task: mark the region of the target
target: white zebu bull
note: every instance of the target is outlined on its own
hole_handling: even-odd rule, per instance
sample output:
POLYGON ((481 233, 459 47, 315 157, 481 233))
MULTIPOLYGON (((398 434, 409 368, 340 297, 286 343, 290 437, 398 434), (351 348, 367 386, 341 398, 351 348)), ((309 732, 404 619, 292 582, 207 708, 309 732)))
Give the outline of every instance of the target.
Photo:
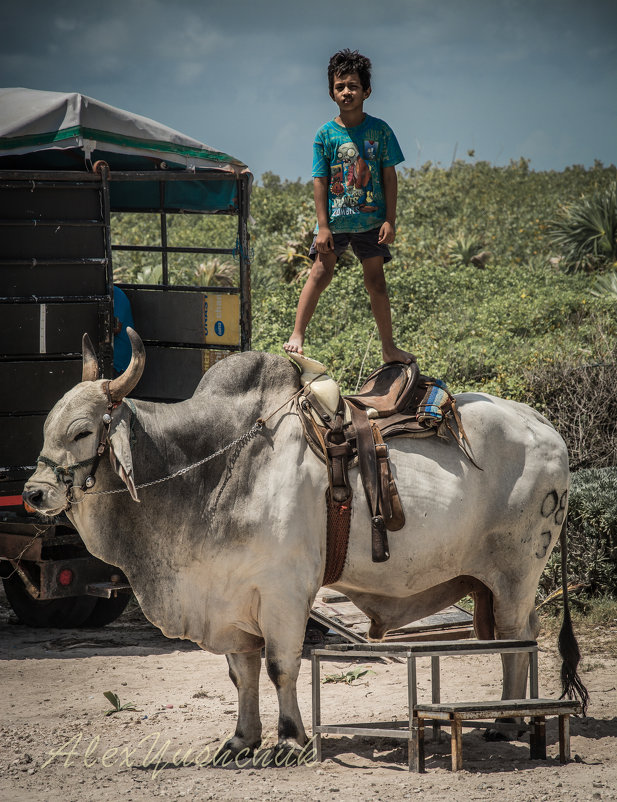
MULTIPOLYGON (((188 638, 211 652, 226 654, 231 678, 239 692, 239 716, 231 750, 257 747, 261 738, 258 692, 261 648, 265 645, 266 668, 279 696, 279 746, 299 748, 307 741, 296 698, 296 684, 307 617, 324 574, 326 530, 325 469, 308 447, 288 400, 299 387, 298 371, 287 360, 258 352, 231 356, 207 371, 192 399, 173 405, 122 401, 139 381, 145 358, 140 338, 130 330, 134 356, 125 374, 110 382, 99 380, 95 356, 84 343, 84 380, 58 401, 46 420, 41 460, 24 490, 24 501, 48 517, 65 510, 92 554, 124 570, 146 616, 170 638, 188 638), (167 476, 234 442, 282 404, 282 409, 249 440, 166 483, 135 489, 135 485, 167 476), (111 459, 93 460, 99 442, 111 459), (87 490, 86 477, 98 468, 95 487, 87 490), (104 494, 100 491, 126 489, 131 493, 104 494)), ((478 632, 483 637, 535 639, 539 630, 534 601, 539 578, 565 520, 569 477, 567 453, 562 439, 543 417, 524 405, 479 394, 460 394, 456 400, 480 470, 476 469, 455 444, 438 438, 389 441, 393 470, 407 518, 405 528, 390 535, 390 561, 378 564, 371 561, 370 522, 357 469, 350 472, 355 498, 347 563, 335 588, 349 596, 372 619, 371 637, 439 610, 469 593, 475 594, 478 632)), ((504 658, 503 698, 524 697, 527 661, 524 655, 504 658)))

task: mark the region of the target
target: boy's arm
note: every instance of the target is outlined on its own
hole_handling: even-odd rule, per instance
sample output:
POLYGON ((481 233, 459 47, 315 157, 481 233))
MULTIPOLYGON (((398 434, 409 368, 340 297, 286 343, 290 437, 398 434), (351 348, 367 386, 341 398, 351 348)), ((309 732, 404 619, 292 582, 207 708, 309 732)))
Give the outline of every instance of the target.
POLYGON ((395 239, 396 207, 397 205, 397 176, 395 166, 384 166, 382 176, 386 209, 386 219, 380 229, 378 243, 386 245, 393 243, 395 239))
POLYGON ((314 178, 314 198, 318 227, 315 246, 317 251, 321 253, 326 253, 334 250, 334 246, 332 234, 329 227, 328 208, 328 186, 329 180, 327 176, 323 176, 314 178))

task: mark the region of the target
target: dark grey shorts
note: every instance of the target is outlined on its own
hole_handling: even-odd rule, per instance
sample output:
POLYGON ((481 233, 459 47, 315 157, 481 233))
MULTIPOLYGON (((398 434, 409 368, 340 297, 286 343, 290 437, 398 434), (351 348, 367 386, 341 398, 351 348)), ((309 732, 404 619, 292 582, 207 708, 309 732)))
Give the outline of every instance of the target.
MULTIPOLYGON (((388 262, 392 259, 390 251, 387 245, 378 244, 378 240, 380 228, 376 228, 363 232, 353 232, 333 233, 334 253, 338 259, 350 243, 355 256, 361 261, 377 256, 381 256, 384 260, 384 264, 388 262)), ((315 260, 317 253, 315 245, 316 241, 316 237, 314 237, 309 253, 309 257, 313 260, 315 260)))

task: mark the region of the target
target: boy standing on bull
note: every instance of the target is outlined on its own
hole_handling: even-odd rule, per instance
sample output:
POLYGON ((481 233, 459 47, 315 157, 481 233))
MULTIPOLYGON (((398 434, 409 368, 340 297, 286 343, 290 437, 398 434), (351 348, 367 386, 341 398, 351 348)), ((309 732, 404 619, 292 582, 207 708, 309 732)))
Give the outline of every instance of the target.
POLYGON ((383 362, 411 362, 416 360, 412 354, 398 348, 393 339, 390 306, 383 268, 384 263, 392 260, 388 245, 394 242, 397 195, 397 179, 395 165, 402 162, 404 158, 394 133, 384 121, 367 115, 363 110, 363 104, 371 93, 371 61, 356 51, 345 49, 333 55, 328 65, 329 94, 339 108, 339 115, 318 130, 313 147, 314 196, 318 226, 309 254, 314 263, 299 300, 293 334, 283 346, 288 353, 302 353, 306 328, 314 312, 321 294, 332 279, 336 262, 349 243, 363 266, 365 286, 370 296, 371 307, 381 339, 383 362))

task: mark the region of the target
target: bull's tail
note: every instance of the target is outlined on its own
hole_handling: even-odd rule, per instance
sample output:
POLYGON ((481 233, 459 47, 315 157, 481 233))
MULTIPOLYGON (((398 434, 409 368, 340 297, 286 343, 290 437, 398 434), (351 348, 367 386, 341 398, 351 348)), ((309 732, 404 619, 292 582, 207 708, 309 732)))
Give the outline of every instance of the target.
POLYGON ((560 535, 561 551, 561 562, 563 605, 563 621, 558 640, 558 646, 562 661, 561 673, 562 689, 562 694, 560 698, 566 697, 570 699, 578 697, 582 705, 583 714, 585 716, 589 700, 589 694, 581 680, 577 670, 580 659, 580 650, 573 630, 569 606, 567 574, 567 517, 563 524, 560 535))

